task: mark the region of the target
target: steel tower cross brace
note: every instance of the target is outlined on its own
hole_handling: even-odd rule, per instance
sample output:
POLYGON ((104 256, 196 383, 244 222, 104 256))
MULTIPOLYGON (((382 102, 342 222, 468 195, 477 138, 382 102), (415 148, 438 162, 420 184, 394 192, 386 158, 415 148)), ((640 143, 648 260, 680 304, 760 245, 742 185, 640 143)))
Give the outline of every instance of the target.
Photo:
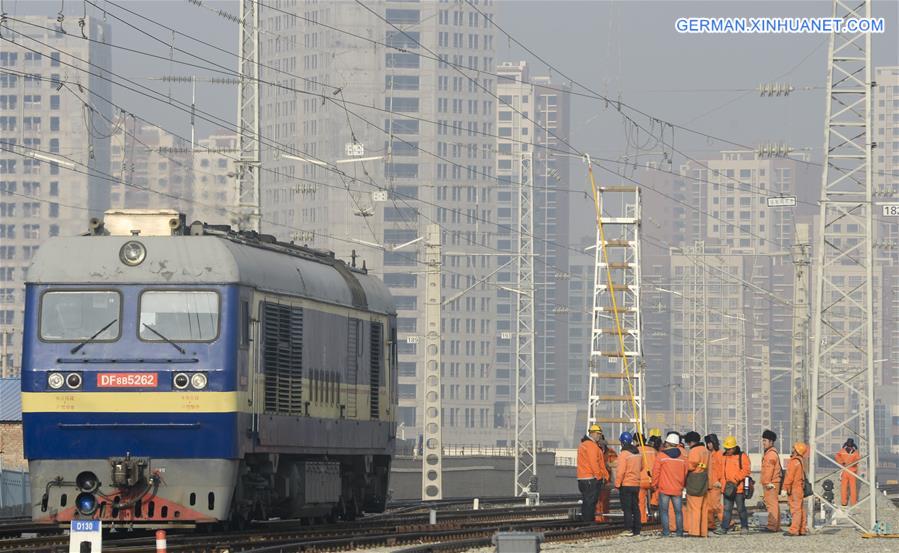
POLYGON ((424 410, 423 415, 422 496, 422 500, 442 500, 442 448, 441 415, 442 408, 440 368, 441 356, 440 346, 441 342, 441 237, 439 225, 429 225, 427 229, 426 252, 425 328, 424 410))
POLYGON ((238 112, 239 134, 238 138, 239 160, 237 164, 237 206, 240 218, 238 225, 241 229, 259 231, 261 215, 260 210, 260 146, 259 135, 260 129, 259 64, 260 60, 259 45, 259 3, 255 0, 241 0, 241 7, 239 29, 239 59, 238 112))
POLYGON ((533 170, 531 153, 522 153, 519 163, 518 236, 517 290, 515 348, 515 469, 514 496, 527 495, 537 483, 536 403, 535 332, 535 307, 534 250, 533 237, 534 225, 533 170))
POLYGON ((588 425, 593 423, 614 425, 610 429, 603 428, 610 443, 617 444, 617 437, 621 431, 642 431, 640 426, 645 419, 641 329, 640 292, 640 241, 641 203, 639 188, 626 186, 599 187, 596 193, 598 217, 595 257, 588 410, 588 425))
MULTIPOLYGON (((815 251, 817 276, 813 316, 813 346, 810 403, 810 473, 816 497, 823 505, 842 513, 849 522, 864 532, 870 530, 877 520, 876 491, 876 434, 874 426, 875 396, 873 305, 872 151, 875 146, 871 126, 872 100, 871 35, 834 32, 830 36, 825 121, 825 160, 822 178, 822 191, 815 251), (841 509, 823 497, 822 482, 826 479, 839 480, 841 468, 833 458, 845 438, 853 437, 862 456, 858 464, 859 502, 855 505, 841 509)), ((867 18, 871 16, 871 0, 834 0, 833 18, 867 18)))

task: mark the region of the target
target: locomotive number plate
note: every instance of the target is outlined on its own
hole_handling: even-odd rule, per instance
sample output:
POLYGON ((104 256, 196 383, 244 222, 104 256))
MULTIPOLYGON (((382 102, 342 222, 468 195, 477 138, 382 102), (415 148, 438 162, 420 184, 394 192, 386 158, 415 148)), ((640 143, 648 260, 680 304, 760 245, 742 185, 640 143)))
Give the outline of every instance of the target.
POLYGON ((158 387, 158 373, 101 373, 97 375, 97 388, 153 388, 158 387))

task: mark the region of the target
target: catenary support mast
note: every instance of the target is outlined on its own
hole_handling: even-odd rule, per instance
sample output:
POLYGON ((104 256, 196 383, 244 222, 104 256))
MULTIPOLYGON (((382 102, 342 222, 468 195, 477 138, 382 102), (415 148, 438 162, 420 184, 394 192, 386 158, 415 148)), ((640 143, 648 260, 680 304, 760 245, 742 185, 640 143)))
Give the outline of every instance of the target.
MULTIPOLYGON (((872 226, 872 152, 874 141, 871 129, 872 95, 871 34, 834 32, 831 36, 828 55, 825 124, 825 158, 815 255, 816 285, 813 317, 813 344, 810 404, 810 473, 816 497, 825 505, 844 515, 840 517, 864 531, 871 529, 876 520, 876 434, 874 426, 875 396, 873 305, 874 280, 872 226), (852 437, 858 445, 862 457, 858 463, 859 502, 841 509, 823 497, 822 482, 827 479, 839 482, 841 468, 834 459, 834 454, 846 439, 852 437)), ((871 14, 871 0, 833 0, 833 17, 844 19, 869 18, 871 14)))
POLYGON ((239 158, 237 165, 237 206, 240 217, 238 225, 241 229, 259 231, 261 215, 260 208, 260 161, 259 120, 260 112, 259 79, 260 46, 259 39, 259 3, 255 0, 241 0, 241 8, 239 28, 239 60, 238 111, 239 134, 238 138, 239 158))
POLYGON ((518 238, 517 288, 515 346, 515 434, 514 438, 515 458, 515 471, 514 494, 518 496, 527 495, 537 483, 536 400, 535 333, 534 233, 534 199, 532 153, 522 153, 519 163, 518 238))
POLYGON ((440 367, 441 359, 441 235, 439 225, 429 225, 427 231, 426 244, 425 334, 424 338, 425 354, 422 464, 422 500, 442 500, 442 438, 441 415, 442 408, 440 367))

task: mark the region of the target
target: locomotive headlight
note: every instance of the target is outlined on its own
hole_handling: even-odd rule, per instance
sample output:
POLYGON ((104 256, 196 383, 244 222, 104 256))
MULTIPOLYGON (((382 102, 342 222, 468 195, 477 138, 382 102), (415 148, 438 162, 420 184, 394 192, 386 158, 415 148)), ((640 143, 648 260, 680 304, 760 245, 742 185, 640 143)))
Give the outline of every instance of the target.
POLYGON ((147 252, 145 247, 141 242, 135 241, 127 241, 121 248, 119 253, 120 259, 124 264, 131 266, 137 266, 145 260, 147 252))
POLYGON ((183 373, 176 373, 173 379, 173 386, 177 389, 181 390, 186 389, 190 382, 190 379, 187 374, 183 373))
POLYGON ((82 376, 78 373, 69 373, 66 377, 66 385, 71 389, 76 389, 80 387, 82 383, 82 376))
POLYGON ((202 373, 194 373, 191 377, 190 381, 191 385, 194 389, 203 389, 207 386, 208 380, 206 375, 202 373))
POLYGON ((48 386, 53 389, 60 389, 64 384, 65 379, 63 375, 55 372, 48 375, 48 386))

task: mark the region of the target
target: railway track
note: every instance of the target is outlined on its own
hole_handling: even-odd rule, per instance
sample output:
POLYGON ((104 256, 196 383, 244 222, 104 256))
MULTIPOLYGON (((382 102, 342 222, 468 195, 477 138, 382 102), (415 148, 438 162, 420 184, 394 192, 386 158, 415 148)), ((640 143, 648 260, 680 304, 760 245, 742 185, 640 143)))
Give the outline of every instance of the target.
MULTIPOLYGON (((279 521, 258 525, 249 531, 219 534, 173 533, 168 538, 168 551, 174 553, 217 553, 226 550, 233 553, 260 549, 278 551, 346 550, 365 545, 397 545, 449 539, 460 534, 469 537, 483 536, 491 528, 512 528, 518 525, 544 522, 548 524, 568 523, 575 504, 560 504, 529 507, 440 512, 436 524, 428 524, 428 514, 415 515, 397 514, 387 518, 368 518, 353 522, 312 527, 299 525, 298 521, 279 521)), ((25 553, 55 553, 68 551, 68 538, 59 531, 56 535, 0 540, 0 551, 15 551, 25 553)), ((155 542, 151 533, 137 531, 133 534, 111 534, 104 537, 104 551, 116 553, 155 553, 155 542)))

